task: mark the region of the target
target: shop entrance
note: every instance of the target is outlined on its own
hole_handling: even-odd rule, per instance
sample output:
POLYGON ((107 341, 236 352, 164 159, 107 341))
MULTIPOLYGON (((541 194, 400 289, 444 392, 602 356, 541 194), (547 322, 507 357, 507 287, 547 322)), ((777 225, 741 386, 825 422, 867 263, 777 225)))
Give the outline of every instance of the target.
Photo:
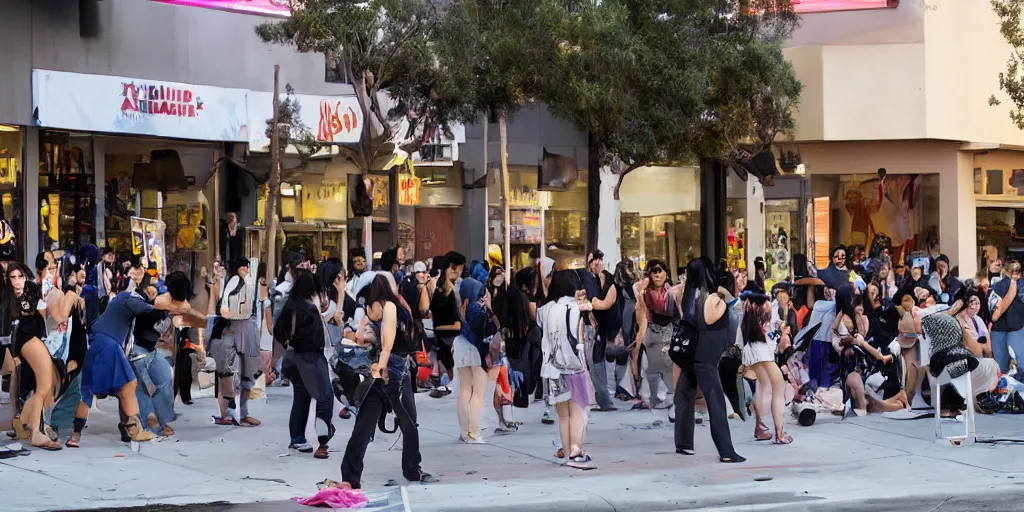
POLYGON ((415 215, 415 255, 419 260, 444 254, 455 249, 454 236, 453 209, 445 208, 417 208, 415 215))

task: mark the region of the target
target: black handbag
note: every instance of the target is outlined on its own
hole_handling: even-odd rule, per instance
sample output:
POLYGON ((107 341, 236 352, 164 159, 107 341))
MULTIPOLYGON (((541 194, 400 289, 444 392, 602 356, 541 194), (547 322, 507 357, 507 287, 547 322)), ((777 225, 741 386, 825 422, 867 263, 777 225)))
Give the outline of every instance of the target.
POLYGON ((684 320, 675 323, 673 334, 670 341, 668 354, 673 363, 681 367, 687 364, 693 363, 698 336, 698 331, 691 323, 684 320))

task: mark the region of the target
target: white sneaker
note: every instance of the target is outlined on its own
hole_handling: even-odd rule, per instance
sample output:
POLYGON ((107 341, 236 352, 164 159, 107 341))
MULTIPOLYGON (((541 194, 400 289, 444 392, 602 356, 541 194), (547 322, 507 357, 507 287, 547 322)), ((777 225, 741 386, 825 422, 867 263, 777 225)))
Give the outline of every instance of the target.
POLYGON ((545 410, 542 416, 542 423, 548 425, 554 424, 554 420, 551 417, 551 413, 547 410, 545 410))
POLYGON ((479 434, 471 432, 467 432, 460 436, 460 440, 467 444, 485 444, 485 442, 479 434))

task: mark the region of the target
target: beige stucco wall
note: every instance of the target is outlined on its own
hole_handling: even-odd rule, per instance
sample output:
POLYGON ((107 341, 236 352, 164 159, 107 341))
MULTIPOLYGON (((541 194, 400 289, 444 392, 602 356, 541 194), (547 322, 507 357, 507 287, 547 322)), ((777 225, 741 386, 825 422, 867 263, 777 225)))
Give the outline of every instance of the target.
POLYGON ((1017 145, 1024 145, 1024 133, 1009 120, 1005 94, 999 92, 998 75, 1004 69, 1010 49, 998 32, 998 20, 986 0, 932 0, 900 2, 899 8, 806 15, 784 51, 806 88, 797 112, 797 128, 792 138, 797 141, 936 139, 1017 145), (994 94, 1005 102, 1002 106, 990 107, 987 100, 994 94))

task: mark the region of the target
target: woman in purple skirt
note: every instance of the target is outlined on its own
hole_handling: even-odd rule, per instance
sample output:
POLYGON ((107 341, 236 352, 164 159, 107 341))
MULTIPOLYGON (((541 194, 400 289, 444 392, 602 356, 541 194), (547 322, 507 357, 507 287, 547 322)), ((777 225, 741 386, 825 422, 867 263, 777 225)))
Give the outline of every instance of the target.
POLYGON ((572 269, 555 272, 549 291, 549 302, 538 311, 537 317, 541 324, 542 334, 542 363, 540 375, 547 388, 548 403, 556 408, 562 446, 555 455, 560 459, 568 458, 567 465, 589 469, 592 459, 582 449, 587 416, 586 410, 593 398, 586 367, 580 355, 583 351, 583 324, 580 313, 592 307, 587 301, 580 278, 572 269))

